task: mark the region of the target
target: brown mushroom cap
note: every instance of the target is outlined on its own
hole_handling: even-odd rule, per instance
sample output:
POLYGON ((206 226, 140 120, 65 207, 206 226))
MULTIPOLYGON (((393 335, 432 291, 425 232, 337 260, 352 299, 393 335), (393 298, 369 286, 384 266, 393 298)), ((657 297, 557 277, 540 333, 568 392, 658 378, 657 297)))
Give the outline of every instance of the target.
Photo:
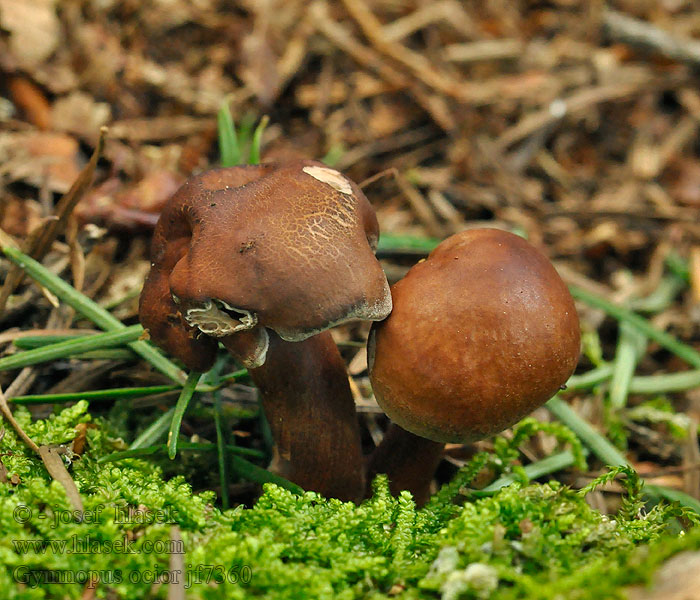
POLYGON ((297 161, 280 165, 274 164, 214 170, 190 179, 166 205, 154 235, 153 266, 142 295, 140 315, 155 341, 182 360, 203 363, 192 350, 179 350, 201 341, 201 352, 209 354, 212 340, 191 340, 200 333, 221 338, 247 331, 249 366, 259 366, 265 359, 268 327, 288 341, 301 341, 340 322, 356 319, 375 320, 386 318, 391 309, 391 296, 386 278, 374 254, 379 231, 373 209, 357 185, 336 171, 316 161, 297 161), (178 313, 182 320, 170 327, 162 322, 166 313, 178 313), (170 294, 175 304, 163 312, 164 295, 170 294), (161 298, 155 311, 151 299, 161 298))
POLYGON ((552 397, 573 372, 579 356, 580 335, 578 317, 569 291, 547 258, 521 237, 494 228, 464 231, 445 240, 423 261, 414 266, 403 279, 392 287, 394 309, 387 320, 373 324, 368 346, 371 382, 378 402, 387 415, 402 428, 428 439, 447 442, 470 442, 489 436, 510 426, 552 397))

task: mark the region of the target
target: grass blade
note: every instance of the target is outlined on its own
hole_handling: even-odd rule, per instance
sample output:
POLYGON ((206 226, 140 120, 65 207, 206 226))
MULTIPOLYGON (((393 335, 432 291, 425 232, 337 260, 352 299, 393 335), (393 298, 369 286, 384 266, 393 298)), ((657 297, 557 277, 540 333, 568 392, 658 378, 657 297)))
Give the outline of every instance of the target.
POLYGON ((80 353, 118 346, 138 339, 143 334, 143 329, 139 324, 128 327, 122 326, 122 328, 111 332, 86 336, 66 341, 48 345, 9 356, 0 359, 0 371, 19 368, 67 357, 80 353))
POLYGON ((77 333, 74 335, 59 335, 33 336, 21 338, 17 338, 11 342, 16 347, 23 350, 29 350, 43 347, 49 345, 67 341, 74 340, 96 334, 85 334, 77 333))
MULTIPOLYGON (((98 463, 113 462, 129 458, 137 458, 162 453, 167 453, 168 447, 165 443, 151 446, 115 452, 105 456, 100 457, 97 461, 98 463)), ((205 443, 193 443, 181 442, 178 446, 178 451, 213 451, 218 449, 217 444, 205 443)), ((224 451, 239 455, 248 456, 261 459, 264 458, 264 453, 258 450, 229 445, 224 445, 224 451)))
POLYGON ((381 233, 378 244, 378 251, 390 252, 391 251, 414 251, 422 253, 428 253, 434 249, 441 241, 435 238, 426 238, 404 235, 398 235, 386 233, 381 233))
POLYGON ((686 391, 700 386, 700 370, 694 370, 677 373, 633 377, 630 382, 629 393, 646 394, 661 394, 686 391))
POLYGON ((132 443, 130 447, 131 450, 147 447, 155 444, 168 429, 172 420, 175 411, 175 407, 172 407, 147 427, 132 443))
POLYGON ((276 474, 269 471, 231 453, 230 457, 232 469, 243 479, 261 484, 268 483, 273 483, 289 490, 296 494, 300 494, 304 493, 303 488, 276 474))
POLYGON ((672 303, 677 295, 687 286, 687 282, 682 278, 677 275, 674 274, 663 277, 653 292, 644 298, 634 299, 630 301, 630 308, 635 311, 650 313, 657 313, 667 309, 672 303))
POLYGON ((221 165, 224 167, 232 167, 240 164, 241 160, 241 154, 235 127, 228 102, 226 99, 222 104, 217 115, 218 137, 221 165))
POLYGON ((261 146, 263 133, 269 122, 269 116, 264 115, 255 129, 252 138, 249 155, 248 164, 254 165, 255 164, 259 164, 261 159, 261 146))
POLYGON ((657 485, 649 484, 645 484, 643 491, 652 498, 657 499, 663 498, 664 499, 671 502, 677 502, 684 506, 689 507, 700 515, 700 501, 693 497, 681 491, 657 485))
MULTIPOLYGON (((53 293, 61 300, 102 329, 108 331, 120 331, 126 329, 125 325, 92 300, 52 273, 42 265, 25 254, 8 242, 8 238, 1 236, 0 243, 4 254, 14 263, 18 265, 33 279, 53 293)), ((183 383, 185 379, 185 373, 164 356, 154 347, 141 339, 127 344, 133 351, 147 361, 156 369, 178 383, 183 383)))
POLYGON ((229 508, 228 483, 228 465, 226 449, 226 441, 224 431, 224 421, 221 397, 220 393, 214 392, 214 407, 215 425, 217 440, 217 445, 218 461, 221 492, 222 506, 224 510, 229 508))
MULTIPOLYGON (((523 469, 530 480, 535 479, 571 466, 575 463, 575 459, 573 455, 570 451, 566 450, 530 464, 526 465, 523 469)), ((505 487, 515 482, 516 478, 513 474, 501 477, 482 489, 473 491, 472 494, 476 496, 485 495, 496 492, 505 487)))
POLYGON ((174 385, 161 385, 159 386, 150 386, 127 388, 117 388, 102 390, 98 390, 53 394, 47 394, 27 395, 10 398, 8 400, 16 404, 26 405, 52 403, 57 404, 83 400, 94 402, 133 398, 139 398, 177 390, 182 386, 174 385))
POLYGON ((545 405, 556 418, 570 428, 597 457, 607 465, 611 466, 628 465, 627 461, 623 454, 602 435, 598 432, 587 422, 583 419, 565 402, 556 395, 545 405))
POLYGON ((613 370, 613 364, 604 364, 580 375, 572 375, 566 383, 567 390, 583 390, 591 388, 601 384, 608 380, 612 376, 613 370))
MULTIPOLYGON (((604 437, 596 431, 591 425, 581 418, 561 399, 555 396, 545 406, 561 421, 574 431, 599 459, 611 467, 616 466, 629 465, 625 457, 604 437)), ((645 484, 644 491, 647 496, 654 500, 665 499, 669 501, 677 502, 694 510, 700 514, 700 501, 680 491, 657 485, 645 484)))
MULTIPOLYGON (((628 393, 633 394, 640 394, 649 395, 681 392, 700 387, 700 369, 673 373, 632 377, 629 383, 628 393)), ((572 375, 566 384, 567 390, 586 390, 606 382, 611 377, 613 370, 613 364, 605 364, 580 375, 572 375)))
POLYGON ((200 372, 190 372, 187 378, 186 382, 181 391, 173 415, 168 436, 168 454, 170 459, 173 460, 177 453, 178 438, 183 416, 195 391, 198 382, 201 376, 200 372))
POLYGON ((71 354, 68 358, 79 360, 99 360, 122 361, 134 360, 138 359, 138 356, 130 350, 126 348, 115 348, 111 349, 107 349, 90 351, 82 353, 71 354))
POLYGON ((638 331, 687 362, 696 368, 700 368, 700 353, 693 348, 671 335, 652 326, 646 319, 627 309, 612 303, 607 300, 575 286, 569 286, 573 297, 591 306, 602 310, 619 321, 627 322, 634 326, 638 331))
MULTIPOLYGON (((171 384, 164 385, 125 388, 121 388, 52 394, 43 394, 16 396, 7 400, 17 404, 27 405, 52 403, 57 404, 71 402, 83 399, 93 402, 106 401, 133 398, 138 398, 180 390, 182 386, 171 384)), ((220 383, 213 385, 200 385, 196 388, 196 392, 211 392, 217 390, 229 381, 236 381, 248 375, 247 370, 243 369, 221 377, 220 383)))
POLYGON ((610 406, 615 410, 623 408, 627 403, 630 383, 636 369, 639 359, 643 356, 647 343, 647 337, 627 322, 621 322, 613 372, 610 384, 609 397, 610 406))

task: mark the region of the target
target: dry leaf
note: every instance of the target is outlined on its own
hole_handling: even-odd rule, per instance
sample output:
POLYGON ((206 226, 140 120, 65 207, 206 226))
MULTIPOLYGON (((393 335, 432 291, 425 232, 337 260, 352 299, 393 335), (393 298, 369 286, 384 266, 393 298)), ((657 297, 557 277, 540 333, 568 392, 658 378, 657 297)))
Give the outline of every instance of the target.
POLYGON ((77 91, 65 97, 59 99, 54 102, 51 115, 55 129, 76 135, 94 145, 98 139, 100 128, 111 120, 111 109, 109 104, 102 102, 96 102, 93 97, 83 92, 77 91))
MULTIPOLYGON (((55 449, 45 445, 40 447, 26 434, 14 417, 10 409, 6 399, 0 388, 0 413, 10 424, 18 435, 30 449, 39 454, 49 473, 53 478, 63 485, 70 503, 81 516, 83 511, 83 506, 82 501, 74 481, 70 476, 59 454, 55 449)), ((10 480, 15 486, 20 483, 19 475, 13 474, 10 480)))
POLYGON ((73 454, 78 455, 82 455, 85 449, 86 442, 86 438, 87 430, 96 428, 96 425, 92 423, 79 423, 75 428, 78 433, 72 442, 71 447, 73 454))
POLYGON ((51 109, 48 100, 39 87, 25 77, 13 77, 10 81, 9 89, 14 102, 22 111, 28 120, 37 127, 42 130, 48 130, 51 126, 51 109))
POLYGON ((66 492, 69 501, 74 510, 79 512, 81 516, 84 510, 82 500, 74 481, 68 472, 58 451, 54 447, 43 445, 37 449, 51 477, 62 484, 66 492))
POLYGON ((41 208, 38 202, 29 199, 23 200, 12 197, 5 197, 2 206, 2 211, 0 214, 0 227, 10 235, 21 238, 26 236, 40 225, 41 221, 41 208))
POLYGON ((23 181, 40 188, 46 185, 49 191, 63 193, 67 191, 80 172, 79 147, 78 143, 74 138, 64 134, 47 132, 0 133, 0 172, 4 172, 10 181, 23 181))
POLYGON ((0 0, 0 27, 10 32, 9 47, 13 56, 20 66, 29 70, 37 66, 51 55, 58 45, 60 40, 60 23, 56 13, 55 0, 0 0))

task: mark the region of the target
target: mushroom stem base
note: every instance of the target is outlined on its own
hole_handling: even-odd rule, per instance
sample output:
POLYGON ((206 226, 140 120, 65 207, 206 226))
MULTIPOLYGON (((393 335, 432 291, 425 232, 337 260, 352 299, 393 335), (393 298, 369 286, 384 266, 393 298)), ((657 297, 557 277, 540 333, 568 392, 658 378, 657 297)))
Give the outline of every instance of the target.
MULTIPOLYGON (((269 344, 265 364, 249 371, 259 390, 262 404, 277 446, 275 465, 279 473, 307 490, 316 491, 327 497, 357 501, 364 494, 365 482, 359 425, 344 363, 329 332, 324 332, 300 342, 287 342, 269 330, 269 344)), ((236 358, 246 341, 235 334, 221 340, 227 348, 236 358)))
MULTIPOLYGON (((430 495, 430 485, 438 465, 443 455, 444 443, 426 439, 409 432, 391 422, 382 441, 369 458, 367 469, 367 482, 371 482, 377 474, 383 473, 387 475, 389 479, 391 492, 395 495, 404 489, 411 492, 417 505, 422 506, 428 499, 430 495)), ((365 495, 370 496, 369 488, 365 495)))

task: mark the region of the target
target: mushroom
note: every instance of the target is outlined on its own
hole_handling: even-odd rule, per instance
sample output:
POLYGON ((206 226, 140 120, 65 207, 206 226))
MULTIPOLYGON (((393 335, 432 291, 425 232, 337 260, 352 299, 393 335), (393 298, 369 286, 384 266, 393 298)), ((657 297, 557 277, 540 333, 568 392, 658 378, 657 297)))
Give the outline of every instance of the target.
POLYGON ((551 398, 574 371, 579 355, 580 335, 578 318, 571 294, 547 258, 520 236, 494 229, 473 229, 456 234, 438 245, 427 258, 410 269, 406 276, 392 287, 393 311, 387 320, 373 324, 368 341, 368 358, 371 382, 378 403, 397 426, 375 452, 369 471, 396 473, 403 486, 426 493, 425 469, 407 483, 412 457, 403 455, 400 449, 415 443, 414 436, 434 440, 424 448, 424 462, 438 454, 444 442, 470 443, 506 429, 551 398))
POLYGON ((386 278, 374 254, 379 233, 374 211, 357 185, 336 171, 316 161, 298 161, 282 164, 267 164, 211 170, 188 180, 166 205, 154 233, 151 269, 140 299, 140 320, 155 342, 190 368, 201 372, 212 366, 218 340, 248 368, 260 391, 262 403, 276 441, 281 471, 302 487, 342 499, 356 499, 363 493, 364 481, 359 429, 343 362, 327 328, 351 320, 381 320, 391 312, 391 296, 386 278))

